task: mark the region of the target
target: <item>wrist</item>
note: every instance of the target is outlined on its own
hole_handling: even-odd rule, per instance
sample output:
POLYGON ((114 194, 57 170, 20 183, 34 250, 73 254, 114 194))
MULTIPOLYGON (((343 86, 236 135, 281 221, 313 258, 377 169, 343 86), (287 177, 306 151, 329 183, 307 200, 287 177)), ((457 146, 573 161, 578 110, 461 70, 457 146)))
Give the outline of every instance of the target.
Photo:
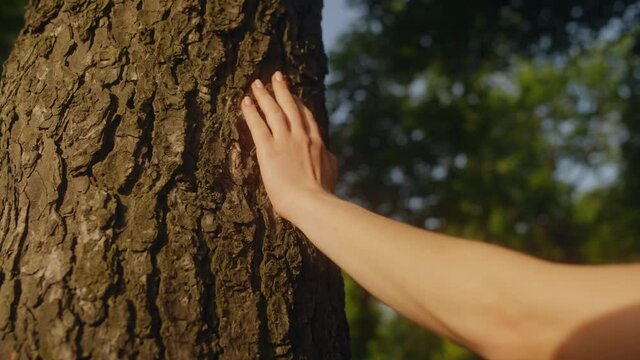
POLYGON ((309 214, 317 207, 320 202, 337 198, 334 194, 328 192, 321 188, 319 189, 313 189, 301 190, 293 194, 288 202, 285 210, 280 215, 295 225, 299 227, 304 219, 309 217, 309 214))

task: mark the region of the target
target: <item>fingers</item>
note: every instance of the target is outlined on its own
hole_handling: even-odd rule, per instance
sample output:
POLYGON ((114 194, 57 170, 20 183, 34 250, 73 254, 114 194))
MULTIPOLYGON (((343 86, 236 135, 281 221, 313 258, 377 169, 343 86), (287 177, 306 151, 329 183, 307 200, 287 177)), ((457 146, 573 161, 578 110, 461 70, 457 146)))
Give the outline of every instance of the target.
POLYGON ((303 121, 301 112, 293 96, 289 90, 283 75, 280 71, 276 71, 272 77, 272 80, 274 92, 277 102, 285 113, 291 127, 291 132, 299 132, 303 134, 305 133, 305 127, 303 121))
POLYGON ((302 115, 302 120, 311 140, 314 142, 323 143, 322 137, 321 137, 317 123, 312 113, 297 96, 294 99, 298 107, 299 111, 302 115))
POLYGON ((257 110, 250 97, 245 96, 241 105, 242 112, 250 131, 255 144, 258 149, 262 149, 273 137, 269 129, 257 110))
POLYGON ((252 86, 252 90, 255 97, 266 118, 269 127, 274 137, 279 137, 286 133, 288 130, 286 115, 278 104, 271 96, 260 80, 258 79, 253 82, 252 86))
POLYGON ((252 85, 252 90, 260 108, 266 117, 266 121, 275 139, 285 134, 290 128, 292 133, 307 134, 311 141, 323 145, 323 141, 318 126, 312 113, 296 96, 292 95, 281 72, 277 71, 272 77, 275 100, 264 86, 260 80, 256 80, 252 85))

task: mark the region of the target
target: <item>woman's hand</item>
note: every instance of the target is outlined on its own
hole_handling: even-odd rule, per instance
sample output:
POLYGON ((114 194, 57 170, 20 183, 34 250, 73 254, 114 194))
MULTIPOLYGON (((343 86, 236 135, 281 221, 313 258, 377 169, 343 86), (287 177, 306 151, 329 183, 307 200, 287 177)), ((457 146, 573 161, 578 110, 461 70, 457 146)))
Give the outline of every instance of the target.
POLYGON ((283 217, 290 220, 295 203, 299 201, 301 196, 319 192, 333 192, 337 179, 337 164, 335 156, 327 150, 321 137, 313 114, 300 100, 291 94, 281 73, 277 72, 271 77, 275 100, 260 81, 256 80, 252 85, 252 91, 266 119, 263 119, 250 97, 246 96, 242 102, 241 108, 255 144, 262 178, 267 192, 276 212, 283 217))

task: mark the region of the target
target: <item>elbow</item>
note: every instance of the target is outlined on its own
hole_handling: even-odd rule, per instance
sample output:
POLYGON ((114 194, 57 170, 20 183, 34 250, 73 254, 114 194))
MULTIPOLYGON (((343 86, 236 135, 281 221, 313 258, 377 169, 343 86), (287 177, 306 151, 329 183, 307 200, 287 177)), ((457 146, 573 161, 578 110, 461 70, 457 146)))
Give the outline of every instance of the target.
POLYGON ((479 354, 488 359, 493 360, 509 360, 548 359, 552 351, 548 351, 549 347, 534 339, 535 336, 525 336, 522 334, 512 334, 496 334, 493 336, 489 336, 481 346, 479 350, 479 354))
POLYGON ((496 360, 507 360, 548 359, 552 358, 557 341, 560 337, 556 327, 552 325, 540 326, 539 319, 533 319, 522 316, 511 314, 505 311, 500 311, 500 313, 494 316, 492 321, 487 327, 485 332, 478 338, 478 353, 487 359, 496 360))
POLYGON ((491 360, 512 360, 517 359, 521 360, 526 359, 540 359, 540 356, 534 356, 526 351, 524 350, 523 341, 510 334, 510 336, 505 336, 497 334, 491 335, 487 335, 485 340, 481 344, 478 353, 484 358, 491 360))

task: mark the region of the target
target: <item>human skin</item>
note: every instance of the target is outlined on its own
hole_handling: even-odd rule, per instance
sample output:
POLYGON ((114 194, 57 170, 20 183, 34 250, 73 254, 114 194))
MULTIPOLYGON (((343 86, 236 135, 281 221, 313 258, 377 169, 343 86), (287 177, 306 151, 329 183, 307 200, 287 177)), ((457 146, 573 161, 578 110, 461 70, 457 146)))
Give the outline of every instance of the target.
POLYGON ((275 211, 303 231, 311 242, 373 295, 411 320, 489 359, 640 359, 640 342, 635 338, 640 332, 640 264, 586 265, 571 265, 549 262, 491 244, 448 236, 407 225, 381 216, 332 195, 337 172, 335 158, 324 146, 312 113, 288 89, 282 73, 276 72, 271 80, 275 99, 258 79, 251 86, 257 105, 248 96, 242 100, 241 109, 254 141, 263 182, 275 211), (258 105, 265 118, 258 112, 258 105))

